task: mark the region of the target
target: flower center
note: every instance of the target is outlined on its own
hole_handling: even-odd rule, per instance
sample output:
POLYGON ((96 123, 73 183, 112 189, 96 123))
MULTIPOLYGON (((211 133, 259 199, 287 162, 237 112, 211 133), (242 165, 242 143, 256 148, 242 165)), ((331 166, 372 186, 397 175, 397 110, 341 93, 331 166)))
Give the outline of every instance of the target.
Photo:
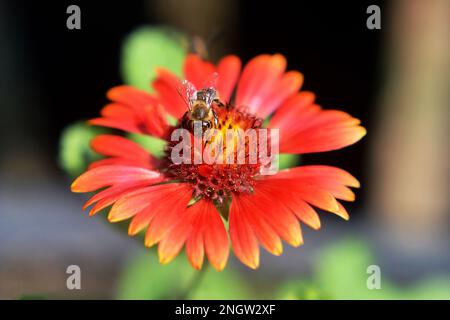
MULTIPOLYGON (((214 105, 213 110, 216 118, 211 129, 201 131, 203 138, 200 144, 194 144, 194 136, 195 129, 183 127, 183 119, 175 129, 184 129, 189 133, 190 141, 168 141, 164 165, 167 174, 170 178, 187 182, 194 186, 194 197, 205 197, 215 201, 221 205, 233 192, 252 192, 254 177, 258 175, 263 165, 259 157, 255 156, 259 145, 257 136, 250 129, 259 129, 262 125, 262 120, 250 114, 237 110, 232 107, 218 107, 214 105), (182 163, 173 160, 173 150, 181 143, 187 143, 191 151, 182 163), (211 155, 209 161, 205 161, 205 153, 211 155), (194 158, 199 154, 204 156, 199 161, 194 158)), ((188 113, 183 117, 189 117, 188 113)))

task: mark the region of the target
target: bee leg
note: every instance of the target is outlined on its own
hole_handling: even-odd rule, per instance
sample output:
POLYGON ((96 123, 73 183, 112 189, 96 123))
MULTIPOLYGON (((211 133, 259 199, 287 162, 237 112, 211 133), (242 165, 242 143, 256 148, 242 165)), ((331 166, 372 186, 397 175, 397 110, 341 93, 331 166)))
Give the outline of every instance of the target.
POLYGON ((217 98, 212 101, 217 105, 217 106, 221 108, 225 108, 225 104, 217 98))

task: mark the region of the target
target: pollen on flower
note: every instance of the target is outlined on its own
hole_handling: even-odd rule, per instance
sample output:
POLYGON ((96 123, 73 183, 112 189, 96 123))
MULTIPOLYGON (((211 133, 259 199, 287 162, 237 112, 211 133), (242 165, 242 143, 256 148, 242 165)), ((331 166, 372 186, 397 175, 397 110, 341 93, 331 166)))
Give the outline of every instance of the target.
MULTIPOLYGON (((251 149, 248 137, 245 137, 244 143, 239 149, 236 140, 232 149, 225 143, 222 150, 224 158, 230 156, 234 159, 233 163, 218 163, 208 164, 203 162, 199 164, 194 164, 193 154, 190 164, 183 163, 179 164, 172 163, 171 154, 171 150, 177 142, 168 141, 164 164, 167 175, 176 180, 185 181, 192 184, 194 188, 194 197, 205 197, 222 204, 231 193, 252 192, 254 183, 254 177, 259 174, 262 164, 258 158, 255 164, 249 161, 251 149), (245 163, 239 163, 237 160, 239 152, 243 153, 245 163)), ((227 130, 240 130, 244 132, 249 129, 256 129, 260 128, 262 124, 262 120, 250 114, 237 110, 229 105, 227 108, 221 108, 214 106, 217 117, 218 123, 216 127, 220 136, 226 141, 227 130)), ((176 129, 182 127, 181 122, 176 129)), ((207 144, 202 146, 202 152, 207 144)))

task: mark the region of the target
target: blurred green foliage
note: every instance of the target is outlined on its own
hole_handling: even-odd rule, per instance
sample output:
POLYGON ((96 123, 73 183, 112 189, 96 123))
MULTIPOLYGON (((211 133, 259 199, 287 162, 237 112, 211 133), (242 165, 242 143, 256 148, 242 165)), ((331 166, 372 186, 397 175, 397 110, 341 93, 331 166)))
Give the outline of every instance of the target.
POLYGON ((163 156, 164 154, 164 149, 166 145, 166 141, 163 140, 155 137, 141 134, 140 134, 133 133, 128 135, 129 138, 140 145, 154 156, 159 158, 163 156))
POLYGON ((180 291, 189 284, 189 280, 193 277, 195 270, 188 266, 184 259, 177 258, 173 262, 166 265, 159 264, 155 250, 149 250, 141 254, 136 256, 129 260, 123 271, 119 280, 117 298, 122 299, 173 299, 182 292, 180 291))
POLYGON ((48 298, 46 296, 37 294, 26 294, 18 297, 17 300, 47 300, 48 298))
POLYGON ((367 280, 370 275, 366 272, 368 266, 377 264, 370 246, 359 239, 353 238, 332 244, 319 251, 313 267, 313 275, 310 280, 300 279, 292 280, 280 287, 277 297, 281 299, 345 299, 370 300, 381 299, 385 300, 404 299, 450 299, 450 277, 432 277, 406 287, 402 287, 393 283, 381 273, 381 288, 369 290, 367 286, 367 280))
POLYGON ((218 272, 208 265, 208 268, 203 276, 200 280, 198 286, 189 294, 187 298, 192 299, 228 299, 232 300, 243 299, 251 299, 255 297, 247 286, 247 282, 229 265, 225 270, 218 272))
POLYGON ((276 295, 276 299, 287 300, 322 300, 330 298, 317 284, 309 280, 296 279, 296 280, 282 285, 278 291, 276 295))
POLYGON ((295 166, 299 164, 300 160, 300 155, 292 154, 280 154, 279 157, 279 168, 280 170, 290 168, 295 166))
POLYGON ((198 271, 192 268, 188 262, 187 258, 184 254, 180 254, 175 260, 166 265, 161 265, 158 261, 156 250, 150 249, 129 260, 129 263, 125 267, 119 281, 117 298, 122 299, 249 299, 251 296, 245 284, 233 270, 229 268, 221 272, 216 271, 205 263, 206 270, 198 271), (205 274, 198 274, 202 271, 205 274))
POLYGON ((382 277, 381 281, 382 289, 378 290, 371 290, 367 288, 367 278, 371 275, 366 272, 368 265, 377 264, 369 247, 358 239, 349 239, 344 241, 333 244, 321 251, 316 258, 315 271, 315 279, 319 286, 333 299, 375 299, 379 298, 390 299, 393 293, 391 286, 386 279, 382 277))
POLYGON ((121 70, 124 82, 128 84, 147 91, 151 91, 150 81, 156 76, 155 71, 157 67, 165 68, 180 76, 182 75, 182 67, 184 58, 187 52, 187 41, 184 35, 167 27, 156 27, 144 26, 132 32, 126 39, 122 47, 121 70))
POLYGON ((90 140, 97 135, 106 131, 100 128, 91 126, 84 122, 77 122, 65 128, 61 136, 60 140, 59 161, 60 165, 71 177, 75 177, 85 171, 89 163, 100 158, 90 147, 90 140))

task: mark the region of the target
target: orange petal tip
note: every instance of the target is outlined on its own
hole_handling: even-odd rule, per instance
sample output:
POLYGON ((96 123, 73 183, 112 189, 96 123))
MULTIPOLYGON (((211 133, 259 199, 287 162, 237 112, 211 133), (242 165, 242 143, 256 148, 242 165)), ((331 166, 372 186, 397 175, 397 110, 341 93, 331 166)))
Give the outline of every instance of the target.
POLYGON ((212 264, 211 264, 215 270, 219 272, 223 271, 223 270, 225 267, 227 263, 226 262, 226 261, 218 265, 212 264))
POLYGON ((272 63, 277 64, 279 64, 280 68, 284 68, 283 69, 286 67, 287 61, 285 57, 281 54, 277 53, 271 57, 272 59, 272 63))
POLYGON ((129 236, 135 236, 136 234, 136 230, 133 229, 135 228, 130 228, 130 227, 129 225, 128 231, 129 232, 127 232, 129 236))
POLYGON ((128 228, 128 235, 130 236, 134 236, 138 233, 140 229, 135 226, 134 226, 131 222, 128 228))
POLYGON ((308 226, 315 230, 317 230, 321 229, 321 222, 319 218, 317 222, 317 223, 312 224, 308 224, 308 226))
POLYGON ((145 246, 150 248, 151 247, 154 245, 155 245, 156 241, 155 243, 154 239, 149 239, 151 238, 146 237, 144 241, 144 244, 145 246))
POLYGON ((259 258, 257 258, 252 261, 248 260, 246 261, 242 261, 245 265, 254 270, 258 269, 259 267, 259 258))
POLYGON ((71 185, 71 191, 75 193, 82 192, 80 188, 79 189, 78 180, 77 178, 71 185))
POLYGON ((283 252, 283 247, 281 246, 278 247, 278 245, 276 249, 275 247, 275 251, 274 249, 271 253, 276 256, 280 256, 283 252))
POLYGON ((159 255, 159 263, 163 265, 170 263, 175 257, 176 256, 167 256, 160 254, 159 255))
POLYGON ((160 255, 159 259, 159 263, 163 265, 164 265, 170 262, 170 260, 165 257, 161 257, 160 255))
POLYGON ((304 242, 302 237, 301 236, 297 238, 296 238, 291 241, 289 241, 289 244, 294 247, 298 247, 302 245, 303 245, 304 242))
POLYGON ((291 71, 286 74, 290 76, 290 77, 296 86, 301 86, 303 84, 304 78, 303 74, 297 71, 291 71))
POLYGON ((191 266, 195 269, 199 271, 202 269, 202 265, 197 265, 191 264, 191 266))
POLYGON ((341 211, 338 213, 336 213, 337 215, 346 221, 349 221, 350 217, 347 212, 343 212, 341 211))
POLYGON ((344 206, 341 206, 343 205, 339 203, 339 208, 338 212, 334 213, 337 215, 347 221, 351 218, 350 217, 344 206))
POLYGON ((361 126, 357 126, 355 129, 355 135, 357 138, 357 140, 355 140, 355 143, 360 140, 367 134, 367 130, 365 128, 361 126))
POLYGON ((122 219, 119 218, 111 215, 110 213, 107 218, 110 223, 113 223, 120 222, 122 219))

